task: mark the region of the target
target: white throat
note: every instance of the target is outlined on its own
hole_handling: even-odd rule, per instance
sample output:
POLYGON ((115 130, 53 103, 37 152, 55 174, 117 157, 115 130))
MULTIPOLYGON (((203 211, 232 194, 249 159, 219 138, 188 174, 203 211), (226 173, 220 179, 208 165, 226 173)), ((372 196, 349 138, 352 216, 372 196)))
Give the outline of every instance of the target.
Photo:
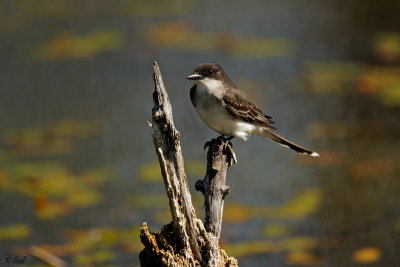
POLYGON ((225 88, 222 82, 216 79, 210 78, 203 78, 205 79, 197 80, 196 83, 198 86, 199 91, 200 90, 204 90, 213 95, 219 98, 222 97, 225 88))

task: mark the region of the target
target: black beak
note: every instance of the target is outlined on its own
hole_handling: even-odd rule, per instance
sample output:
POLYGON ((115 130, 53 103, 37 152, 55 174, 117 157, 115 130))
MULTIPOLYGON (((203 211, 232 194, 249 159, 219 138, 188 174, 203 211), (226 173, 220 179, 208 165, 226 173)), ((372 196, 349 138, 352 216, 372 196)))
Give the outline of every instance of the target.
POLYGON ((186 79, 194 80, 198 80, 203 78, 203 76, 199 74, 195 73, 193 74, 192 74, 186 77, 186 79))

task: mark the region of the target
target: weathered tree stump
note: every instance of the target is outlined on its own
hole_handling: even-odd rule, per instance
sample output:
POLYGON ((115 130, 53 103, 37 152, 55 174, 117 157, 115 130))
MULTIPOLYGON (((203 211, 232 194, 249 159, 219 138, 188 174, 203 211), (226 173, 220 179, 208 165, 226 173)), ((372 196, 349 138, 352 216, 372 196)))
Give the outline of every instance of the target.
MULTIPOLYGON (((164 86, 159 68, 155 61, 154 66, 154 73, 155 91, 153 95, 154 107, 152 113, 153 142, 159 159, 161 171, 169 200, 169 204, 172 216, 172 222, 164 226, 159 233, 151 233, 145 222, 142 227, 140 237, 145 247, 139 255, 141 266, 211 266, 237 266, 237 259, 227 256, 224 250, 220 249, 217 236, 207 232, 201 220, 197 218, 191 201, 191 197, 184 168, 184 163, 180 143, 180 134, 176 129, 173 122, 172 109, 164 86)), ((219 170, 217 166, 225 164, 211 164, 214 172, 219 170)), ((220 156, 222 160, 229 159, 228 153, 224 156, 220 156)), ((210 175, 210 181, 217 181, 210 175)), ((205 182, 203 188, 208 188, 205 182)), ((225 167, 220 169, 226 172, 225 167)), ((220 157, 217 152, 215 157, 220 157)))
POLYGON ((224 202, 225 197, 230 191, 230 187, 226 185, 226 173, 228 168, 234 163, 236 163, 236 158, 232 148, 231 142, 221 137, 210 141, 206 145, 209 149, 207 155, 207 170, 204 180, 197 180, 195 187, 197 191, 201 191, 205 198, 205 211, 206 215, 205 222, 205 227, 207 231, 213 234, 218 238, 220 237, 224 202))

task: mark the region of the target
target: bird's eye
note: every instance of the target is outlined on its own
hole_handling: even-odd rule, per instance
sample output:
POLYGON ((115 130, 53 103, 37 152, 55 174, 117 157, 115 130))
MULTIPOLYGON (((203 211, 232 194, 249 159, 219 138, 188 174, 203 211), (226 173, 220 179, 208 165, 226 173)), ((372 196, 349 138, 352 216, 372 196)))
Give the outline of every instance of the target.
POLYGON ((210 74, 213 74, 214 72, 213 68, 212 70, 211 68, 209 71, 210 74))

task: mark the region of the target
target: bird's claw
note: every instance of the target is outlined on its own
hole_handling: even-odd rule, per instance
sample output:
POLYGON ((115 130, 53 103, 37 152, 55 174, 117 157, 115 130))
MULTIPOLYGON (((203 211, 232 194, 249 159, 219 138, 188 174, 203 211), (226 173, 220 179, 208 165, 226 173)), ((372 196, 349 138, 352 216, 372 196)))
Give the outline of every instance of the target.
POLYGON ((208 141, 204 144, 204 150, 211 145, 211 143, 215 141, 215 140, 225 142, 228 141, 229 141, 235 137, 233 136, 226 137, 223 135, 218 136, 216 139, 213 138, 212 140, 208 141))
POLYGON ((204 149, 205 151, 207 147, 209 147, 214 140, 213 138, 211 141, 207 141, 204 145, 204 149))
POLYGON ((217 140, 224 141, 224 142, 229 141, 234 138, 234 136, 230 136, 226 137, 224 135, 220 135, 217 139, 217 140))

